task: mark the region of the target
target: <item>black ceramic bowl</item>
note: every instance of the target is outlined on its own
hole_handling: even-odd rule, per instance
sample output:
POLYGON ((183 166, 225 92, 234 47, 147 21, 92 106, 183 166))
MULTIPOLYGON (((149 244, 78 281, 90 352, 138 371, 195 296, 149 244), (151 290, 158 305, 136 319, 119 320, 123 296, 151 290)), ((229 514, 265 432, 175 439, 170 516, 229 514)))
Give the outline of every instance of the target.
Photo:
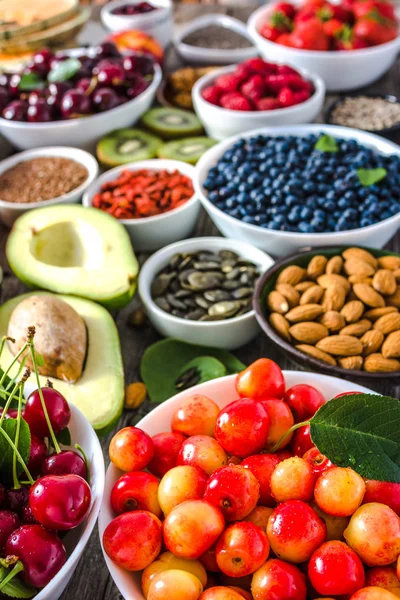
MULTIPOLYGON (((266 334, 282 353, 287 355, 298 364, 311 370, 322 372, 334 376, 338 376, 342 378, 363 381, 366 386, 368 382, 388 381, 393 384, 400 382, 400 371, 387 373, 385 372, 373 373, 360 370, 354 370, 346 369, 340 366, 334 366, 301 352, 283 338, 273 329, 268 320, 269 311, 266 306, 266 299, 269 293, 273 289, 278 276, 285 267, 293 264, 306 267, 313 256, 318 255, 323 255, 329 258, 342 252, 351 246, 339 246, 341 247, 318 248, 314 249, 308 248, 299 251, 274 263, 260 278, 254 292, 253 305, 258 323, 266 334)), ((391 255, 400 256, 392 252, 376 249, 364 248, 377 257, 391 255)))
MULTIPOLYGON (((373 93, 349 93, 341 95, 340 97, 329 104, 328 105, 324 112, 324 122, 331 125, 339 125, 332 121, 332 114, 334 109, 347 97, 351 97, 364 96, 372 98, 381 98, 393 103, 400 103, 400 98, 395 96, 396 95, 373 93)), ((396 142, 400 136, 400 121, 391 127, 377 130, 373 128, 373 130, 361 128, 364 131, 385 137, 396 142)))

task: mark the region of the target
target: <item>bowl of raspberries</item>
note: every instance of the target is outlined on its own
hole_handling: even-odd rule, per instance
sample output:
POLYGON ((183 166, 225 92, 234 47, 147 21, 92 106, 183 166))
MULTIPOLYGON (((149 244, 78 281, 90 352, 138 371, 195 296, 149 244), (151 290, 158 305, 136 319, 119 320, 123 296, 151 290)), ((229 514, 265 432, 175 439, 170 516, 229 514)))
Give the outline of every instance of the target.
POLYGON ((295 0, 290 2, 269 3, 256 10, 250 17, 248 23, 248 30, 262 56, 271 60, 286 61, 297 68, 305 68, 319 75, 324 79, 328 91, 346 91, 368 85, 383 75, 394 64, 399 48, 399 22, 394 5, 388 0, 339 0, 335 3, 328 0, 295 0))
POLYGON ((265 126, 300 124, 312 122, 321 110, 325 95, 325 85, 322 79, 301 68, 297 69, 285 64, 268 62, 259 58, 252 58, 242 63, 222 68, 204 76, 197 81, 192 90, 193 102, 197 114, 209 136, 219 140, 265 126))

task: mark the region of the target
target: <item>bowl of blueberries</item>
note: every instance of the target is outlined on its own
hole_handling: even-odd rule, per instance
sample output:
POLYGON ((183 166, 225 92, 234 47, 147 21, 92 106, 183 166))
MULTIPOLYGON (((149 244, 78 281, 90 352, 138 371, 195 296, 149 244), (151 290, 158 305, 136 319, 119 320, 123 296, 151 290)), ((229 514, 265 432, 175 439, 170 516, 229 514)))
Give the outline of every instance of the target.
POLYGON ((38 147, 61 145, 91 149, 98 139, 113 129, 126 127, 134 123, 151 106, 162 77, 161 68, 150 56, 132 53, 122 55, 112 42, 106 41, 99 46, 65 51, 55 54, 46 48, 37 52, 23 69, 16 73, 1 73, 0 78, 0 132, 13 146, 24 150, 38 147))
POLYGON ((221 233, 228 237, 251 243, 275 256, 284 256, 310 244, 315 247, 352 244, 382 248, 396 232, 400 224, 400 147, 376 135, 346 127, 326 125, 297 125, 299 126, 265 128, 230 138, 218 144, 205 153, 196 166, 195 187, 205 209, 221 233))

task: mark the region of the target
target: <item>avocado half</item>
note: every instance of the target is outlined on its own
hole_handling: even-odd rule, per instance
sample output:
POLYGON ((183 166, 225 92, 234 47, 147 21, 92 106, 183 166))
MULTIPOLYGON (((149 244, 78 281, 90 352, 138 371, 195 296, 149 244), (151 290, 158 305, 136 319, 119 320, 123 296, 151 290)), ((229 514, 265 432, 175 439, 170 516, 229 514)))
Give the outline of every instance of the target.
POLYGON ((18 278, 31 288, 45 289, 58 293, 72 294, 93 300, 102 304, 109 309, 117 309, 126 305, 131 299, 136 288, 138 264, 132 248, 129 236, 122 224, 115 218, 100 210, 76 205, 55 205, 28 211, 16 220, 8 238, 6 248, 6 255, 11 268, 18 278))
MULTIPOLYGON (((70 304, 83 319, 87 327, 88 339, 88 348, 83 372, 77 383, 68 383, 59 379, 40 376, 40 384, 45 387, 47 379, 51 380, 58 391, 64 395, 67 400, 79 408, 100 436, 112 429, 120 417, 123 408, 124 396, 124 380, 123 365, 118 332, 112 317, 106 309, 91 301, 67 295, 59 295, 60 299, 70 304)), ((32 295, 44 295, 48 293, 39 291, 18 296, 4 303, 0 308, 0 338, 7 335, 9 319, 15 307, 23 300, 32 295)), ((0 368, 3 372, 12 361, 13 356, 6 343, 0 358, 0 368)), ((28 392, 36 389, 34 374, 31 374, 26 386, 28 392)), ((17 373, 19 364, 15 364, 10 373, 12 377, 17 373)))

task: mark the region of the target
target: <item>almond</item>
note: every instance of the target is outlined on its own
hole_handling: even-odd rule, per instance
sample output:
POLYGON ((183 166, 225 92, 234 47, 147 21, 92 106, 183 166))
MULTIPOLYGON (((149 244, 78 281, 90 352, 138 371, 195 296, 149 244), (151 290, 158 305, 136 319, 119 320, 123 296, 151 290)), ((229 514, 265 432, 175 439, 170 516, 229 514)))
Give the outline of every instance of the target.
POLYGON ((392 295, 386 297, 387 304, 390 306, 394 306, 398 308, 400 308, 400 285, 392 295))
POLYGON ((375 321, 381 317, 387 314, 399 312, 397 308, 393 306, 384 306, 386 307, 370 309, 366 313, 365 311, 364 317, 365 317, 373 321, 375 321))
POLYGON ((351 336, 360 337, 366 333, 367 331, 371 329, 372 323, 368 319, 364 319, 354 323, 350 324, 345 327, 340 331, 339 335, 347 335, 351 336))
POLYGON ((295 265, 290 265, 282 270, 278 276, 277 283, 286 283, 294 286, 304 279, 306 272, 302 267, 295 265))
POLYGON ((364 283, 358 283, 353 285, 353 290, 357 297, 365 304, 374 308, 385 307, 385 301, 383 297, 370 286, 364 283))
POLYGON ((286 318, 282 314, 274 312, 269 315, 269 322, 274 329, 285 339, 289 342, 291 341, 291 337, 289 333, 289 329, 290 325, 286 318))
POLYGON ((346 298, 346 292, 345 288, 341 285, 333 285, 325 290, 324 296, 322 302, 323 309, 326 311, 339 311, 343 306, 345 302, 346 298))
POLYGON ((321 299, 324 293, 324 289, 317 285, 313 285, 303 292, 303 294, 301 295, 299 303, 300 305, 312 303, 318 303, 321 299))
POLYGON ((333 256, 328 262, 325 270, 326 274, 340 274, 342 270, 343 266, 343 259, 339 256, 333 256))
POLYGON ((328 260, 325 256, 321 255, 315 255, 310 261, 307 268, 307 275, 312 279, 316 279, 323 274, 324 274, 325 270, 328 260))
POLYGON ((319 349, 314 346, 303 344, 299 345, 296 345, 296 349, 297 349, 303 352, 316 359, 320 360, 333 366, 336 366, 336 360, 332 356, 325 352, 319 349))
POLYGON ((303 281, 294 286, 296 290, 302 293, 311 287, 315 285, 315 283, 314 281, 310 281, 304 280, 306 281, 303 281))
POLYGON ((385 335, 400 329, 400 312, 394 312, 381 316, 374 324, 374 329, 381 331, 385 335))
POLYGON ((394 272, 388 269, 379 269, 375 274, 373 278, 372 285, 375 290, 380 293, 384 295, 391 295, 395 293, 397 288, 397 284, 394 272))
POLYGON ((400 331, 396 331, 391 333, 390 333, 383 343, 382 348, 382 353, 385 358, 393 358, 400 357, 400 331))
POLYGON ((357 337, 342 335, 334 335, 322 339, 318 342, 316 347, 321 350, 330 354, 341 356, 348 356, 361 354, 363 347, 361 342, 357 337))
POLYGON ((357 300, 353 300, 346 303, 341 310, 340 313, 345 319, 349 323, 353 323, 359 321, 359 320, 363 314, 365 309, 364 305, 361 301, 357 300))
POLYGON ((319 322, 325 326, 329 331, 334 333, 340 331, 345 325, 345 320, 343 316, 337 311, 327 311, 319 318, 319 322))
POLYGON ((372 278, 370 277, 365 277, 357 275, 353 275, 349 277, 349 281, 351 284, 360 283, 365 283, 369 285, 372 285, 372 278))
POLYGON ((356 275, 363 277, 368 277, 374 275, 375 269, 371 264, 362 259, 355 257, 345 260, 344 266, 344 270, 349 276, 356 275))
POLYGON ((366 356, 370 354, 378 351, 381 347, 384 340, 384 336, 381 331, 375 330, 369 330, 362 336, 361 341, 363 345, 363 355, 366 356))
POLYGON ((300 294, 292 285, 284 283, 276 284, 276 290, 284 296, 288 303, 290 308, 299 305, 300 294))
POLYGON ((268 294, 267 303, 269 309, 273 312, 277 312, 283 314, 289 311, 289 305, 286 299, 282 294, 275 290, 274 290, 268 294))
POLYGON ((362 368, 363 362, 364 360, 362 356, 350 356, 348 357, 344 357, 339 359, 338 361, 340 365, 341 366, 346 369, 355 370, 361 370, 362 368))
POLYGON ((392 270, 393 271, 400 268, 400 257, 399 257, 392 255, 386 255, 388 256, 383 256, 378 258, 378 261, 380 268, 392 270))
POLYGON ((286 314, 286 318, 293 323, 304 321, 313 321, 322 314, 323 310, 322 306, 318 304, 309 304, 298 306, 292 309, 286 314))
POLYGON ((364 363, 364 370, 370 372, 395 372, 400 370, 400 361, 396 359, 390 358, 385 358, 382 354, 378 353, 374 353, 366 357, 364 363))
POLYGON ((355 247, 351 247, 346 249, 342 254, 343 258, 346 260, 353 258, 357 258, 369 263, 375 268, 377 268, 377 259, 369 252, 364 249, 355 247))
POLYGON ((338 274, 325 274, 320 276, 317 281, 319 285, 325 289, 336 285, 340 285, 345 288, 346 294, 350 289, 350 284, 346 278, 338 274))
POLYGON ((311 322, 305 321, 307 322, 300 322, 290 327, 289 331, 291 336, 300 342, 308 344, 314 344, 324 337, 328 336, 328 329, 320 323, 311 322))

